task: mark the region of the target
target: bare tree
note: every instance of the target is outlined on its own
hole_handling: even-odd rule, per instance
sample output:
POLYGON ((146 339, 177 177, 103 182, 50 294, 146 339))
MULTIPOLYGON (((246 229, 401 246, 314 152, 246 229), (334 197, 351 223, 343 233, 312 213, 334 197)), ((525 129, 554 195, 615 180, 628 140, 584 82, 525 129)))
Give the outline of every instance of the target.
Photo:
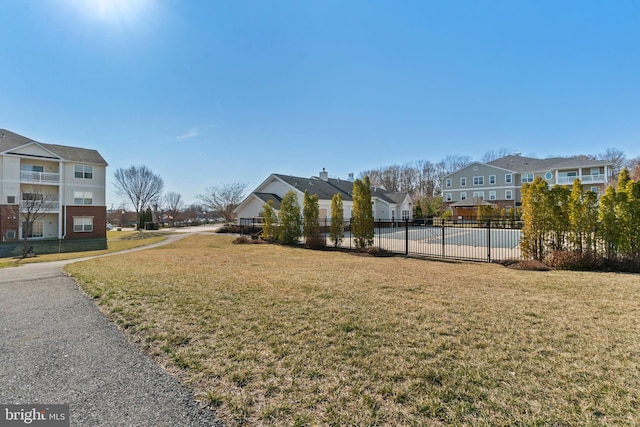
POLYGON ((443 183, 444 177, 470 164, 472 160, 470 156, 448 155, 436 164, 437 176, 437 183, 436 194, 442 194, 443 183))
POLYGON ((161 197, 164 187, 164 183, 161 177, 153 172, 145 166, 136 167, 132 166, 127 169, 120 168, 115 171, 115 181, 116 193, 129 199, 132 203, 136 212, 137 218, 137 228, 140 229, 140 216, 148 207, 152 206, 154 202, 161 197))
POLYGON ((165 199, 167 206, 169 216, 169 220, 171 227, 175 226, 176 219, 180 214, 184 206, 184 202, 180 194, 174 192, 170 192, 165 195, 165 199))
POLYGON ((196 197, 201 200, 205 207, 208 209, 219 212, 223 217, 226 223, 231 223, 235 217, 234 210, 243 198, 247 185, 246 183, 233 182, 210 187, 206 189, 204 194, 198 195, 196 197))
POLYGON ((408 193, 412 196, 414 195, 418 186, 419 173, 417 167, 410 163, 407 163, 400 168, 399 185, 399 191, 408 193))
POLYGON ((159 223, 162 228, 164 226, 164 222, 165 200, 163 197, 155 198, 151 204, 152 215, 155 222, 159 223))
POLYGON ((483 163, 488 163, 492 161, 506 156, 512 153, 514 151, 504 147, 494 150, 489 150, 485 153, 481 159, 482 164, 483 163))
POLYGON ((603 160, 610 161, 613 165, 613 177, 616 179, 621 170, 627 163, 626 156, 622 151, 616 148, 607 148, 604 153, 597 155, 603 160))
POLYGON ((416 165, 419 177, 418 180, 419 184, 415 194, 416 198, 433 197, 438 186, 438 182, 436 166, 429 161, 417 161, 416 165))
POLYGON ((440 173, 442 173, 442 177, 449 174, 454 172, 470 164, 471 164, 472 160, 470 156, 448 155, 440 161, 437 165, 440 173))
POLYGON ((196 203, 192 203, 182 210, 181 221, 184 222, 186 221, 189 224, 195 224, 199 223, 202 219, 206 218, 206 212, 203 206, 196 203))
POLYGON ((45 191, 38 186, 33 186, 29 192, 23 192, 19 207, 19 220, 22 225, 22 233, 23 243, 22 258, 28 257, 29 250, 28 239, 34 235, 34 224, 42 218, 43 216, 52 211, 58 211, 58 200, 57 195, 49 191, 45 191))

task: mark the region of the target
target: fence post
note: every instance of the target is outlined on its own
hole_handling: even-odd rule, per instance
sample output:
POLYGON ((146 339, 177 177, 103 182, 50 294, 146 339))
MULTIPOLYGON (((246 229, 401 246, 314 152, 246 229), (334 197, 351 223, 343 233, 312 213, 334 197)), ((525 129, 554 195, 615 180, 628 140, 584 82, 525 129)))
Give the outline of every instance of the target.
POLYGON ((409 235, 408 237, 409 229, 409 220, 407 219, 405 219, 405 255, 408 255, 409 249, 409 235))
POLYGON ((491 220, 487 220, 487 253, 488 261, 490 264, 491 260, 491 220))
POLYGON ((442 242, 442 257, 445 258, 445 224, 443 219, 442 222, 442 226, 441 224, 442 230, 442 234, 441 238, 442 242))

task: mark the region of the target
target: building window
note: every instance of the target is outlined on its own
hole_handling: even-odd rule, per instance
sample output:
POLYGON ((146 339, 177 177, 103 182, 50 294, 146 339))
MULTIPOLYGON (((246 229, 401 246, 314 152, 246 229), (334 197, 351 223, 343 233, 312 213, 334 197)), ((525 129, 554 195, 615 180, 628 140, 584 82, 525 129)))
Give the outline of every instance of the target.
POLYGON ((496 200, 496 191, 489 191, 489 200, 496 200))
POLYGON ((598 168, 591 168, 590 173, 592 175, 599 175, 600 173, 600 169, 598 168))
POLYGON ((512 200, 513 196, 512 198, 512 190, 505 190, 505 199, 508 200, 512 200))
POLYGON ((15 204, 16 202, 16 196, 7 196, 7 204, 15 204))
POLYGON ((461 177, 460 180, 460 186, 466 186, 467 184, 467 182, 466 177, 461 177))
POLYGON ((16 231, 14 230, 7 230, 6 233, 6 239, 8 240, 12 240, 16 238, 16 231))
POLYGON ((445 201, 449 202, 452 201, 452 194, 450 193, 446 193, 445 196, 445 201))
POLYGON ((408 220, 410 217, 410 211, 408 210, 402 210, 402 219, 404 220, 408 220))
POLYGON ((474 176, 473 179, 473 185, 484 185, 484 177, 482 176, 474 176))
POLYGON ((496 176, 494 175, 490 175, 489 178, 489 184, 495 184, 496 182, 496 176))
POLYGON ((92 196, 92 192, 74 192, 74 204, 77 205, 92 205, 93 203, 92 196))
POLYGON ((445 183, 446 187, 452 187, 452 180, 451 178, 447 178, 445 183))
POLYGON ((28 238, 40 238, 44 237, 44 221, 33 221, 31 225, 30 231, 28 226, 27 228, 27 222, 22 222, 22 232, 24 236, 25 232, 28 238))
POLYGON ((75 165, 74 168, 74 176, 75 178, 84 179, 92 179, 93 177, 93 166, 87 165, 75 165))
POLYGON ((93 217, 74 217, 73 222, 74 232, 89 232, 93 231, 93 217))
POLYGON ((473 192, 473 197, 476 198, 483 200, 484 200, 484 191, 476 191, 478 192, 473 192))
POLYGON ((512 182, 512 174, 505 174, 505 183, 507 184, 511 184, 512 182))
POLYGON ((521 183, 532 183, 534 180, 534 174, 532 173, 526 173, 521 175, 521 183))
POLYGON ((460 200, 465 200, 467 197, 467 193, 465 192, 461 192, 460 195, 460 200))
POLYGON ((44 166, 38 165, 33 165, 25 164, 20 166, 22 171, 35 172, 44 172, 44 166))
POLYGON ((29 201, 40 201, 44 200, 44 194, 38 193, 28 193, 24 192, 26 193, 22 193, 22 200, 29 201))

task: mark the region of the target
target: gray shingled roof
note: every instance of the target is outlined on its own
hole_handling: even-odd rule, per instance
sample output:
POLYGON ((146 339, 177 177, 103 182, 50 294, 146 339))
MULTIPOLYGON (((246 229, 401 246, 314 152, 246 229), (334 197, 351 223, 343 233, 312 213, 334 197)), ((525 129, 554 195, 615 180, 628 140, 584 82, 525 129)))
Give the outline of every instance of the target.
POLYGON ((509 170, 517 173, 540 172, 556 169, 562 169, 582 167, 595 167, 611 165, 611 162, 602 160, 594 160, 576 157, 566 158, 559 158, 561 157, 542 159, 538 159, 515 155, 510 155, 489 162, 486 164, 509 170))
MULTIPOLYGON (((343 200, 348 201, 352 201, 353 182, 347 180, 343 180, 331 178, 325 181, 317 177, 306 178, 287 175, 273 174, 277 177, 293 187, 297 188, 302 192, 308 191, 311 194, 317 194, 320 200, 331 200, 334 195, 338 193, 342 195, 343 200)), ((371 195, 391 204, 401 204, 406 196, 406 193, 394 192, 389 192, 380 187, 371 187, 371 195)))
POLYGON ((25 137, 4 129, 0 129, 0 152, 5 152, 9 153, 18 148, 32 143, 36 143, 54 154, 64 160, 76 162, 107 165, 107 163, 101 155, 95 150, 82 148, 42 143, 25 137))
POLYGON ((278 210, 280 209, 281 199, 280 197, 274 194, 270 193, 253 193, 253 194, 265 203, 269 201, 272 201, 274 209, 278 210))
MULTIPOLYGON (((302 192, 308 191, 311 194, 317 194, 319 199, 324 200, 331 200, 333 196, 339 192, 342 194, 343 200, 351 200, 351 190, 354 184, 347 181, 349 184, 349 190, 347 193, 344 187, 336 186, 328 181, 324 181, 315 177, 308 178, 277 174, 273 174, 277 177, 291 186, 296 188, 302 192)), ((330 180, 334 182, 338 180, 330 180)))

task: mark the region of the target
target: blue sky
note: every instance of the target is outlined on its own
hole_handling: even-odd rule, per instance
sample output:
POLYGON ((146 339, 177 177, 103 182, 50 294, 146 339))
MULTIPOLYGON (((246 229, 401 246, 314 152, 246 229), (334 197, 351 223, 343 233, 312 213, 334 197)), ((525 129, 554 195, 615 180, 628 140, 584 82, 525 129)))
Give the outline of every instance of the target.
POLYGON ((271 1, 109 0, 1 0, 0 9, 1 96, 0 126, 38 141, 98 149, 108 162, 108 206, 121 204, 112 187, 114 170, 144 164, 163 177, 167 191, 178 192, 190 203, 209 186, 236 181, 247 183, 250 191, 273 172, 305 176, 317 175, 324 166, 331 176, 346 178, 348 173, 419 160, 438 161, 448 155, 467 155, 479 160, 487 150, 505 148, 536 156, 598 154, 613 146, 632 158, 640 155, 640 1, 337 1, 275 0, 271 1))

